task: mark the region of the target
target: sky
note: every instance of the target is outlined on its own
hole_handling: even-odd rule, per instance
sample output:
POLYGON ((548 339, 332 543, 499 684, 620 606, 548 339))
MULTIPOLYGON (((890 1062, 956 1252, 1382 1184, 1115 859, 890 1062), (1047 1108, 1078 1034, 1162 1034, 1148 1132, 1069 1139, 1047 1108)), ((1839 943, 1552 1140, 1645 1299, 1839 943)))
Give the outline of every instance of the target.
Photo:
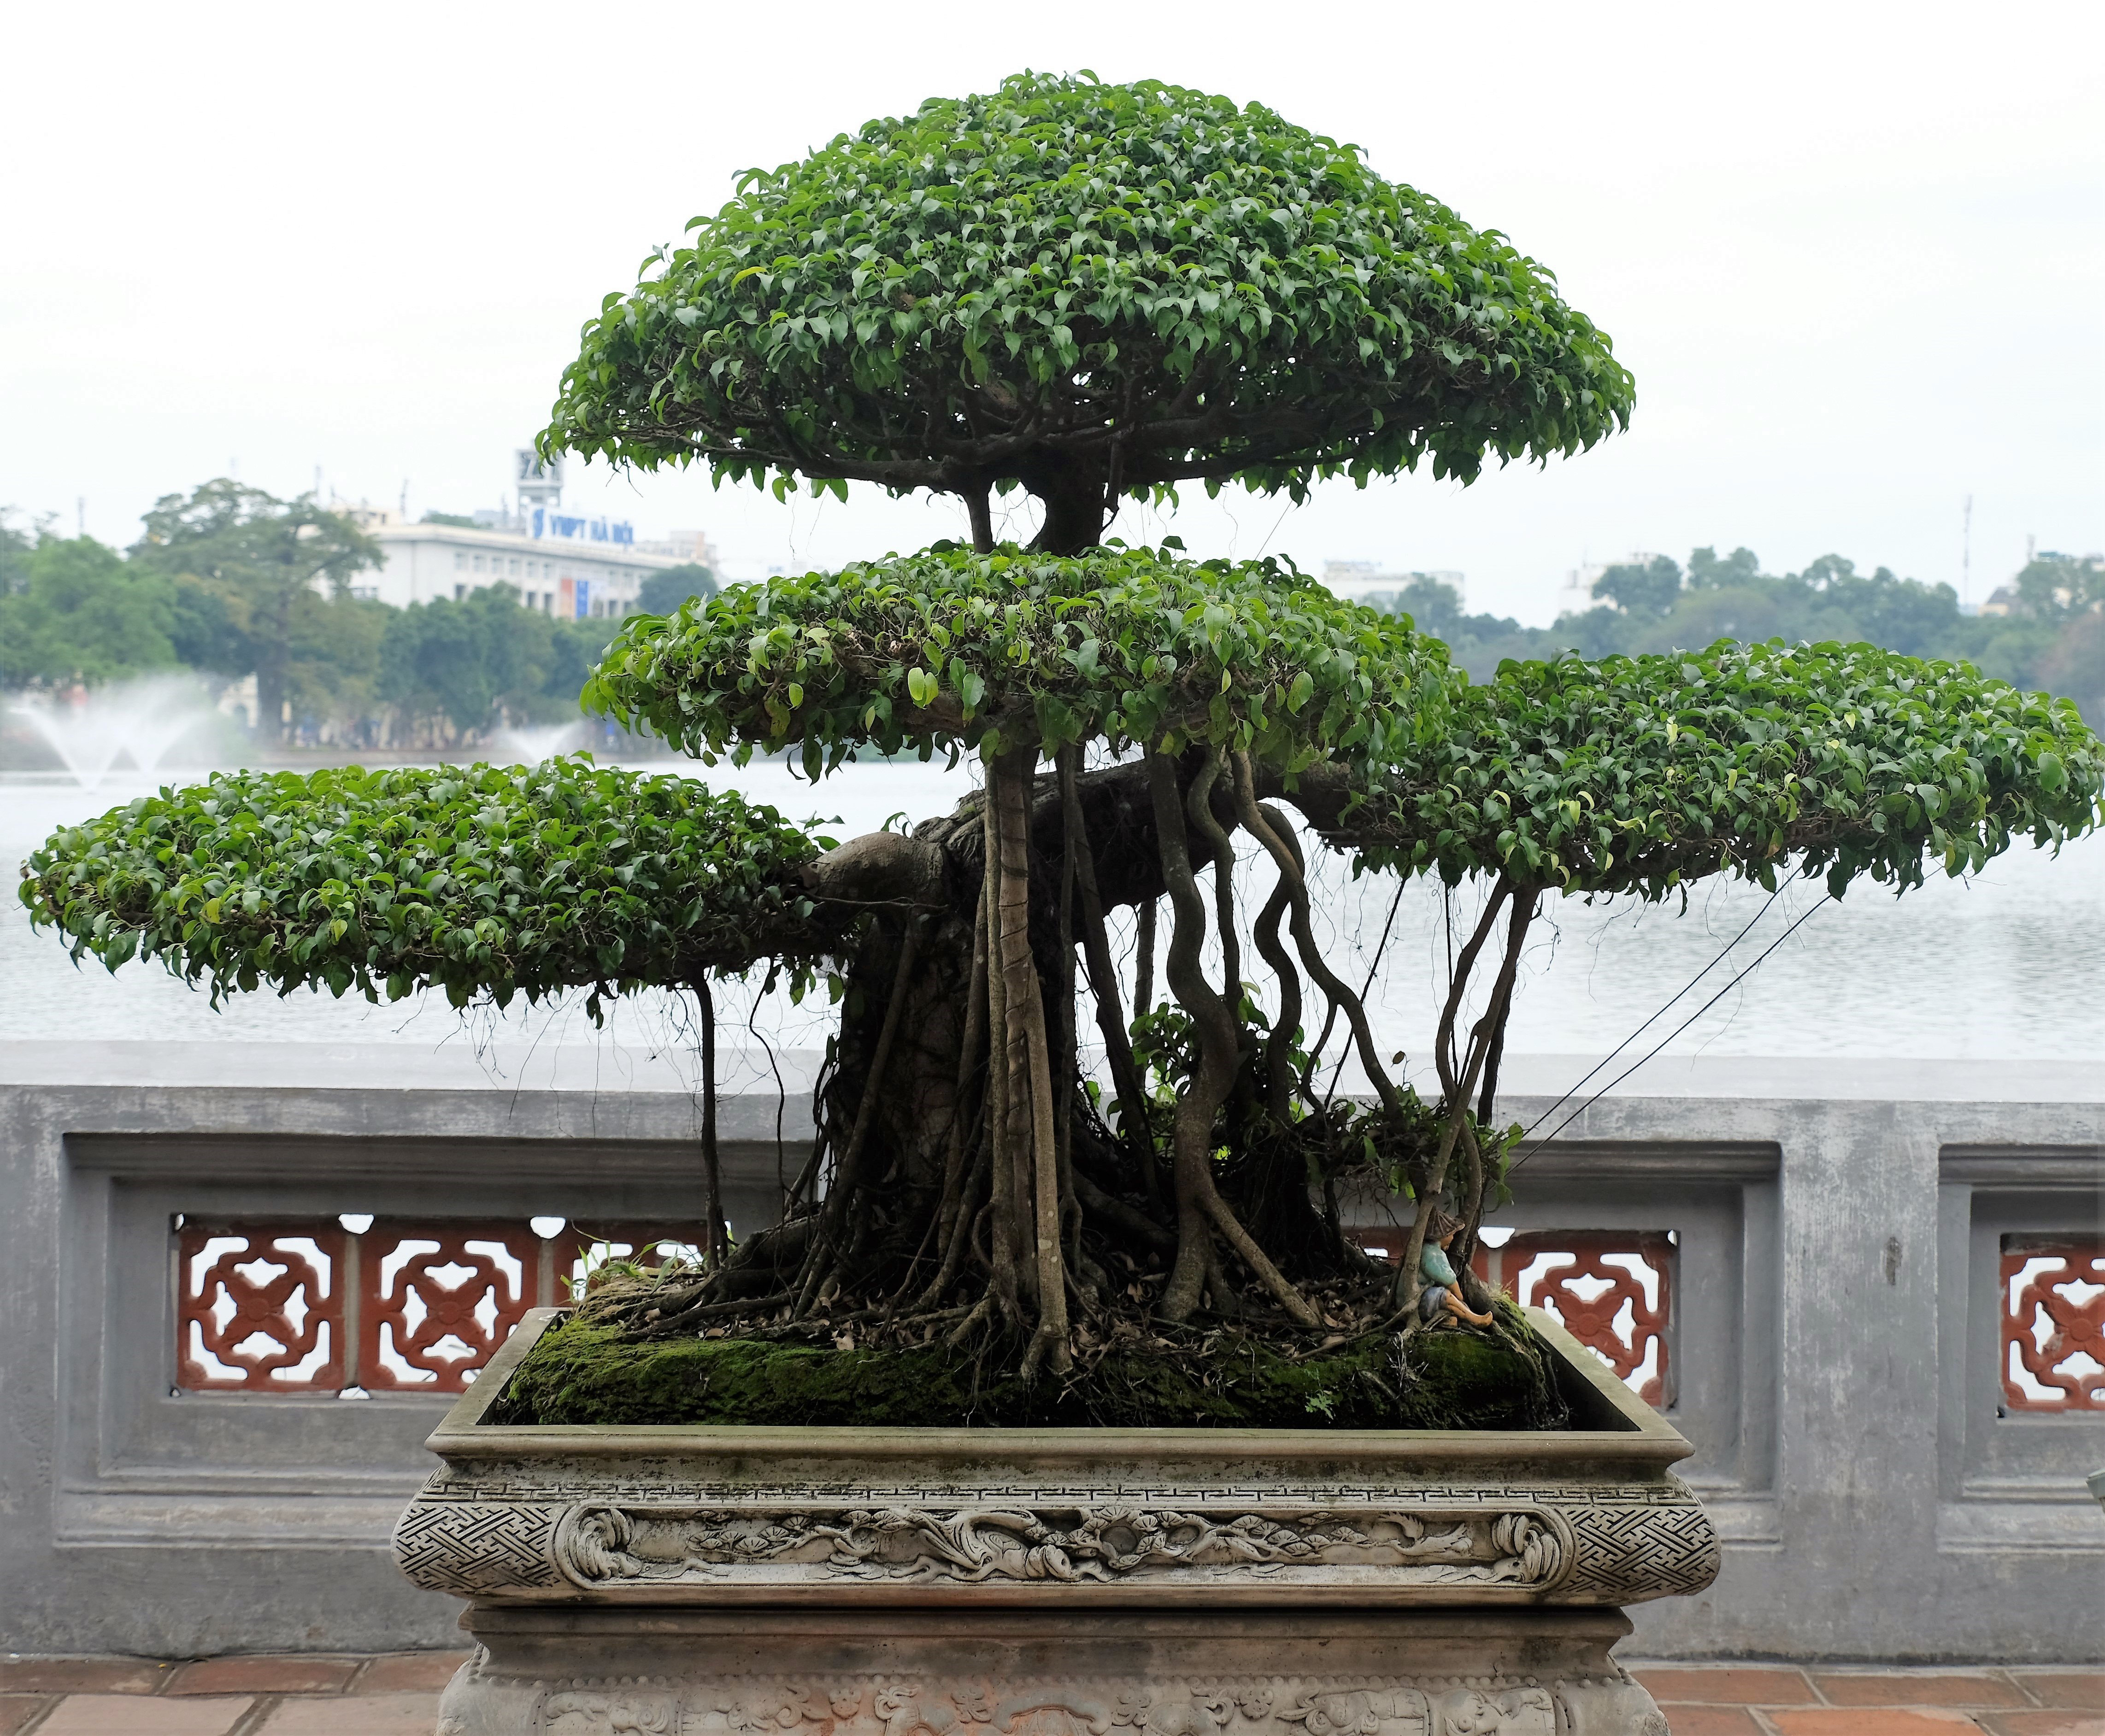
MULTIPOLYGON (((1557 274, 1566 297, 1607 331, 1638 382, 1632 429, 1578 457, 1491 473, 1468 489, 1423 476, 1325 486, 1303 508, 1238 493, 1190 499, 1173 517, 1127 508, 1112 533, 1150 542, 1173 529, 1195 552, 1463 571, 1471 606, 1546 624, 1571 569, 1635 552, 1750 546, 1777 572, 1828 551, 1959 587, 1977 601, 2039 548, 2105 548, 2105 130, 2096 123, 2105 8, 2049 0, 2007 9, 1942 4, 1209 6, 914 4, 256 7, 201 3, 27 8, 9 25, 9 88, 0 116, 0 507, 126 545, 154 498, 225 473, 272 491, 460 512, 500 502, 513 453, 540 428, 583 319, 635 279, 646 252, 730 198, 740 168, 787 162, 844 129, 1030 68, 1170 80, 1267 104, 1512 240, 1557 274)), ((573 466, 565 506, 631 519, 641 536, 705 529, 733 578, 831 565, 959 533, 956 508, 856 487, 846 506, 713 490, 701 472, 627 475, 573 466)))

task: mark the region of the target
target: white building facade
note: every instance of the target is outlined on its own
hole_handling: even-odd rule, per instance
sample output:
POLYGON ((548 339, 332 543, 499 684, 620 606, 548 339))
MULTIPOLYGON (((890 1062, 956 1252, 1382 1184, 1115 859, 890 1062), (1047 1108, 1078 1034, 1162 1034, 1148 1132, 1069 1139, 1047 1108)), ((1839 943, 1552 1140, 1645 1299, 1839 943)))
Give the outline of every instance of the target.
POLYGON ((519 591, 522 605, 562 618, 618 618, 636 611, 641 583, 650 574, 695 559, 695 555, 638 549, 628 524, 572 518, 539 509, 476 528, 407 521, 393 512, 365 510, 352 514, 384 551, 384 566, 355 577, 353 594, 400 607, 442 599, 457 600, 490 584, 509 584, 519 591))
POLYGON ((518 591, 521 605, 566 619, 619 618, 637 611, 641 586, 651 573, 688 563, 716 565, 706 538, 699 532, 675 532, 666 540, 639 545, 628 521, 564 513, 561 509, 561 463, 546 464, 530 450, 515 454, 517 510, 477 511, 472 524, 411 521, 399 512, 361 506, 346 513, 381 545, 385 564, 376 572, 358 575, 352 595, 399 607, 441 600, 458 600, 491 584, 508 584, 518 591))

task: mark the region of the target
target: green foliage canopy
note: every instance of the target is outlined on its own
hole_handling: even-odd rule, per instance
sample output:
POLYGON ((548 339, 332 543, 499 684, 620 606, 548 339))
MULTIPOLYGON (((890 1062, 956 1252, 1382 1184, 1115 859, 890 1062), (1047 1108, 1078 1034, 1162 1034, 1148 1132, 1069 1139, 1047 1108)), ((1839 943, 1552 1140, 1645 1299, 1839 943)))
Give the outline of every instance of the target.
POLYGON ((1507 664, 1491 684, 1464 690, 1444 733, 1400 758, 1351 823, 1370 863, 1438 873, 1451 885, 1469 872, 1505 872, 1520 885, 1663 897, 1687 879, 1725 870, 1773 889, 1780 868, 1825 872, 1835 895, 1861 873, 1903 887, 1920 883, 1926 857, 1955 875, 1978 870, 2022 835, 2054 846, 2105 819, 2105 749, 2068 701, 2019 691, 1963 663, 1920 660, 1866 645, 1719 643, 1700 652, 1507 664))
POLYGON ((1244 748, 1289 772, 1322 759, 1379 765, 1437 736, 1452 682, 1443 648, 1394 617, 1343 601, 1281 562, 1193 562, 1169 552, 1108 547, 1073 559, 940 545, 927 551, 732 589, 668 618, 631 617, 588 685, 581 703, 703 756, 800 745, 814 776, 866 743, 886 753, 975 748, 985 754, 1092 739, 1176 748, 1190 741, 1244 748))
POLYGON ((209 982, 212 997, 268 983, 285 994, 302 985, 397 999, 426 984, 442 987, 457 1007, 485 993, 500 1006, 583 985, 600 993, 691 982, 704 971, 735 974, 762 958, 814 962, 829 944, 796 875, 823 845, 767 808, 675 776, 626 773, 579 756, 533 766, 227 774, 193 788, 164 790, 56 833, 29 858, 19 892, 34 925, 55 926, 69 939, 75 959, 92 954, 113 971, 134 956, 161 957, 172 974, 209 982))
POLYGON ((732 203, 690 223, 690 244, 657 254, 633 293, 609 296, 566 374, 542 445, 650 466, 702 459, 722 479, 791 475, 962 492, 1013 479, 1043 493, 1048 470, 1080 465, 1117 494, 1200 479, 1300 495, 1316 475, 1391 474, 1430 457, 1436 474, 1473 479, 1484 460, 1574 453, 1627 422, 1633 387, 1603 333, 1559 298, 1550 272, 1432 199, 1374 173, 1356 148, 1308 132, 1263 108, 1151 81, 1124 86, 1026 73, 990 95, 929 100, 909 118, 876 120, 775 171, 748 171, 732 203))

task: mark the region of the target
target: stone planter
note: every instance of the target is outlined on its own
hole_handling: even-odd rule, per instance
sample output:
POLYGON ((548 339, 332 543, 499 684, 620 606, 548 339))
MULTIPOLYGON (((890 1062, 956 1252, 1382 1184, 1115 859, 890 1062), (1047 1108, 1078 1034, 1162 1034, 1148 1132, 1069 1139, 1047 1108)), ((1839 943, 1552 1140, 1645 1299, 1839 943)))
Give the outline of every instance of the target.
POLYGON ((1535 1314, 1580 1426, 1563 1434, 1480 1431, 907 1430, 484 1426, 480 1418, 556 1310, 533 1313, 428 1442, 444 1461, 397 1526, 396 1557, 415 1582, 471 1600, 462 1622, 478 1644, 442 1701, 441 1736, 1666 1736, 1662 1716, 1610 1657, 1627 1603, 1701 1591, 1717 1574, 1719 1547, 1701 1505, 1667 1470, 1691 1448, 1544 1314, 1535 1314))

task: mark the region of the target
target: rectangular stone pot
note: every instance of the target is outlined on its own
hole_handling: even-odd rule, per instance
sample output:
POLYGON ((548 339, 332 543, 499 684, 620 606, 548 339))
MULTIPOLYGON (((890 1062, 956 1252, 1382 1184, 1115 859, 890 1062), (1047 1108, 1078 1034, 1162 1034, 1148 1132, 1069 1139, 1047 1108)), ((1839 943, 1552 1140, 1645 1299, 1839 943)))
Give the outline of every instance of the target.
POLYGON ((396 1557, 413 1581, 472 1600, 463 1623, 480 1643, 443 1703, 445 1736, 769 1731, 787 1736, 1111 1736, 1114 1725, 1161 1736, 1664 1736, 1664 1720, 1608 1656, 1629 1602, 1700 1591, 1717 1573, 1718 1545, 1701 1504, 1668 1470, 1692 1448, 1544 1314, 1532 1313, 1578 1426, 1569 1431, 905 1429, 487 1426, 480 1420, 557 1310, 531 1314, 427 1443, 444 1462, 397 1526, 396 1557))

